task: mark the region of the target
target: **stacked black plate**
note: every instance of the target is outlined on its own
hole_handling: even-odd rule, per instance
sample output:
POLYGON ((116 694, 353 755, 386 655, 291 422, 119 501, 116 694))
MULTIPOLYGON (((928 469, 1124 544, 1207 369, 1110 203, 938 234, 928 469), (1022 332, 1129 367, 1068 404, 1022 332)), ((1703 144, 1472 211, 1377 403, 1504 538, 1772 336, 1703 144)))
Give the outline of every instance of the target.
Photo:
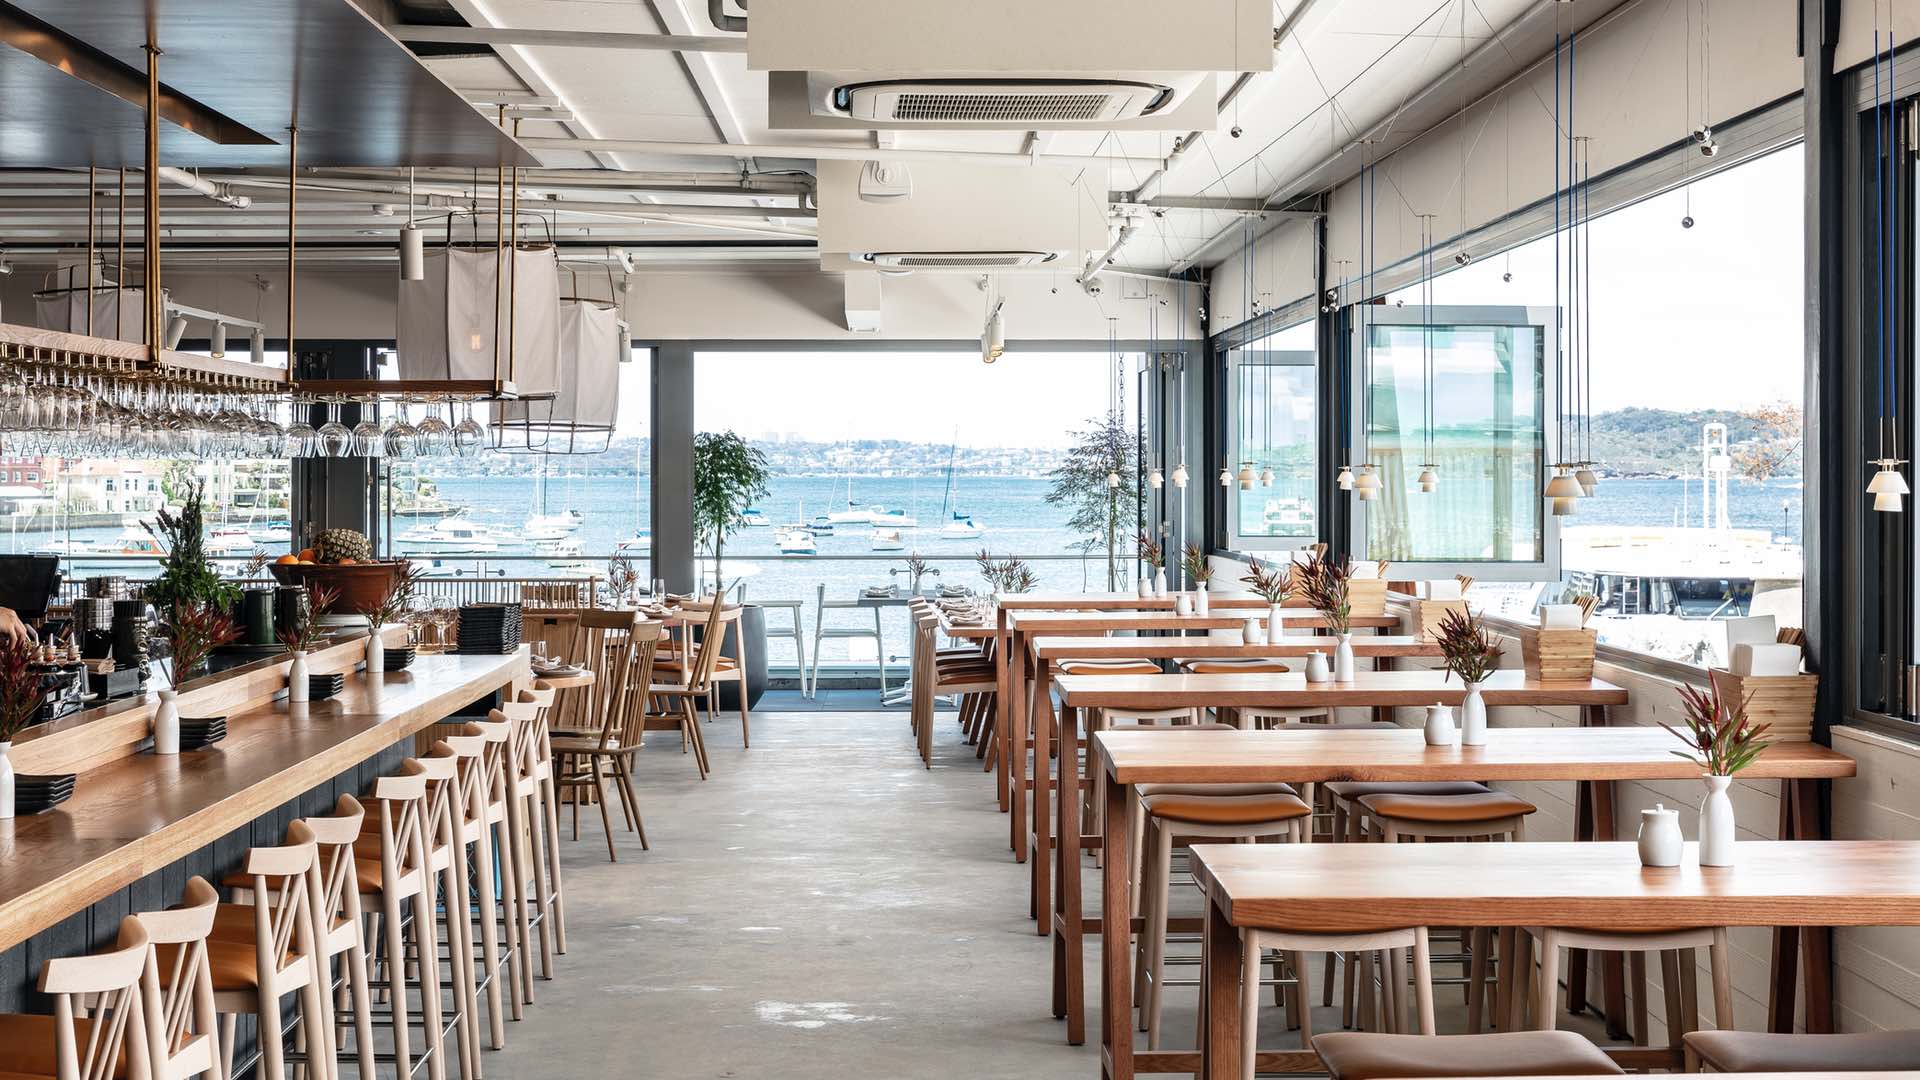
POLYGON ((226 718, 223 716, 206 718, 180 718, 180 744, 183 751, 204 749, 225 738, 227 733, 226 718))
POLYGON ((459 614, 457 651, 461 653, 503 654, 512 652, 521 644, 523 636, 523 610, 519 603, 478 603, 461 607, 459 614))
POLYGON ((403 648, 388 648, 384 655, 384 671, 398 671, 403 670, 411 665, 417 657, 417 649, 414 645, 403 648))
POLYGON ((344 689, 345 673, 334 673, 330 674, 309 674, 309 701, 324 700, 338 694, 344 689))
POLYGON ((15 779, 15 815, 27 815, 41 813, 67 800, 75 789, 76 774, 46 775, 19 774, 15 779))

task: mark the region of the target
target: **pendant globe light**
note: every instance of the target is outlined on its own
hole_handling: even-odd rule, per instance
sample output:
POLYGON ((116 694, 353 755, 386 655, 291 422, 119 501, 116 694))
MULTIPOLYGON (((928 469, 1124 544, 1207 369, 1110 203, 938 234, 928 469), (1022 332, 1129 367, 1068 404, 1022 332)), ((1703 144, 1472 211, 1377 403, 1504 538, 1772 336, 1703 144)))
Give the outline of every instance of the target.
POLYGON ((1876 2, 1874 41, 1875 56, 1876 232, 1877 286, 1879 293, 1877 308, 1876 351, 1879 456, 1871 462, 1878 468, 1865 489, 1873 496, 1873 510, 1886 513, 1903 513, 1905 497, 1911 490, 1899 467, 1907 462, 1899 457, 1897 395, 1888 391, 1898 386, 1895 366, 1896 333, 1891 329, 1893 305, 1899 295, 1896 264, 1888 258, 1888 237, 1896 212, 1893 206, 1895 135, 1893 126, 1895 113, 1893 59, 1894 36, 1889 5, 1885 53, 1880 48, 1879 6, 1876 2))

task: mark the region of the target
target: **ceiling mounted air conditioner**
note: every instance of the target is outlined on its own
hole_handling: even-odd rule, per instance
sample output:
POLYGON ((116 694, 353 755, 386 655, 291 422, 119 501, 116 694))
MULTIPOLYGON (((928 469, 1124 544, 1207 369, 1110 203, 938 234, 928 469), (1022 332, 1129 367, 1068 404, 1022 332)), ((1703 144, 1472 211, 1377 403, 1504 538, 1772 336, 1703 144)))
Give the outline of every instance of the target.
POLYGON ((1105 125, 1146 117, 1169 107, 1202 78, 1197 75, 1174 80, 1003 78, 925 78, 869 81, 835 85, 831 75, 809 74, 810 96, 815 97, 815 114, 844 116, 863 121, 936 126, 991 127, 1045 123, 1077 123, 1105 125))
POLYGON ((864 162, 826 160, 818 163, 817 222, 822 269, 832 272, 958 273, 1045 272, 1061 267, 1077 267, 1089 249, 1104 250, 1109 241, 1104 192, 1097 190, 1084 170, 1053 166, 1010 168, 951 163, 916 163, 910 196, 873 201, 862 193, 864 162))

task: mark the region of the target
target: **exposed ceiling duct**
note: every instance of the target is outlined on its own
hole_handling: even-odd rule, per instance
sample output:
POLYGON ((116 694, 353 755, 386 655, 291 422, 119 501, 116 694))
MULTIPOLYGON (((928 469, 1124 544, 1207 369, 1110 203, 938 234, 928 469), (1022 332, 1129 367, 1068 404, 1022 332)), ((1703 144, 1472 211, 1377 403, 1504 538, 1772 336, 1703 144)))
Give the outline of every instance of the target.
POLYGON ((498 47, 516 46, 612 49, 646 51, 745 53, 747 44, 742 39, 726 37, 516 28, 387 25, 388 32, 403 43, 464 44, 498 47))
POLYGON ((1155 158, 1034 154, 955 150, 928 150, 893 147, 755 143, 748 145, 592 138, 524 137, 519 142, 528 149, 541 150, 650 154, 671 157, 683 156, 740 158, 749 157, 855 161, 883 160, 918 161, 1020 166, 1089 166, 1159 168, 1165 159, 1155 158))

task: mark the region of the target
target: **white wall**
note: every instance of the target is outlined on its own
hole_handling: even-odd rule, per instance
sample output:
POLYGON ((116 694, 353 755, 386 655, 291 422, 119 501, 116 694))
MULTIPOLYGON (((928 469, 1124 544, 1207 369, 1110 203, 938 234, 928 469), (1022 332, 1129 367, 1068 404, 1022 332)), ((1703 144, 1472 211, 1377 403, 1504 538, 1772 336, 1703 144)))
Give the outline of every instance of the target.
MULTIPOLYGON (((1246 275, 1249 262, 1252 267, 1251 296, 1259 311, 1266 311, 1313 295, 1317 286, 1319 251, 1316 241, 1317 225, 1310 220, 1296 219, 1284 222, 1256 242, 1250 260, 1240 242, 1234 242, 1232 254, 1212 268, 1209 326, 1213 333, 1235 326, 1252 316, 1247 301, 1249 286, 1246 275)), ((1255 223, 1256 233, 1267 225, 1255 223)))
MULTIPOLYGON (((660 271, 635 274, 626 304, 635 340, 746 339, 846 340, 869 338, 977 340, 985 323, 986 298, 973 275, 924 274, 882 278, 882 333, 858 336, 846 330, 843 277, 809 267, 750 271, 660 271)), ((1150 312, 1158 312, 1161 339, 1176 338, 1183 308, 1187 334, 1196 333, 1203 291, 1197 286, 1106 275, 1100 298, 1087 296, 1067 269, 1058 274, 1003 275, 999 282, 1010 340, 1106 340, 1111 316, 1121 339, 1147 339, 1150 312)), ((395 332, 396 270, 386 267, 362 271, 304 270, 298 274, 296 328, 300 338, 392 338, 395 332)), ((285 272, 260 272, 270 287, 261 293, 252 271, 223 274, 195 270, 165 274, 166 288, 180 302, 266 322, 269 336, 285 335, 285 272)), ((0 316, 11 323, 33 323, 32 291, 40 286, 42 268, 23 266, 0 282, 0 316)), ((592 295, 605 295, 605 281, 596 281, 592 295)), ((189 336, 202 336, 205 328, 194 326, 189 336)))

